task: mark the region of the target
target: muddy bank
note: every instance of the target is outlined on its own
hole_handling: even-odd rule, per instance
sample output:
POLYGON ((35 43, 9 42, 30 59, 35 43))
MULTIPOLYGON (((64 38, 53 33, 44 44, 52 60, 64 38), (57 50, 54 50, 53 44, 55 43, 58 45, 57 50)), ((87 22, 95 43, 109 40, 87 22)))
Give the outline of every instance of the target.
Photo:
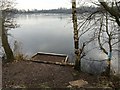
POLYGON ((96 87, 98 85, 99 81, 97 76, 90 75, 85 73, 79 73, 73 69, 73 67, 68 66, 64 66, 49 64, 38 63, 34 62, 26 61, 18 61, 20 62, 16 62, 5 64, 3 66, 2 77, 3 75, 2 80, 3 88, 10 88, 8 87, 15 88, 64 88, 68 87, 70 83, 68 82, 78 80, 83 80, 87 82, 88 82, 88 84, 82 87, 96 87))

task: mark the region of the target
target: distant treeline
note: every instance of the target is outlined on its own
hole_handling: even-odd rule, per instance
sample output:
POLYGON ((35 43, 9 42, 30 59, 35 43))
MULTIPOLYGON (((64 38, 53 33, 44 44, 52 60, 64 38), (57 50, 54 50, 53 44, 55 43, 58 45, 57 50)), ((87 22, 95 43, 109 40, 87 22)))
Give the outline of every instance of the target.
MULTIPOLYGON (((38 13, 51 13, 55 14, 53 13, 58 14, 60 13, 65 14, 71 14, 72 13, 72 9, 63 8, 59 8, 57 9, 43 10, 36 10, 38 9, 31 10, 27 9, 29 10, 20 10, 14 9, 14 13, 22 14, 27 13, 27 14, 38 13)), ((98 10, 100 8, 96 7, 90 7, 86 6, 82 6, 78 8, 77 9, 77 13, 81 14, 84 13, 90 13, 98 10)))

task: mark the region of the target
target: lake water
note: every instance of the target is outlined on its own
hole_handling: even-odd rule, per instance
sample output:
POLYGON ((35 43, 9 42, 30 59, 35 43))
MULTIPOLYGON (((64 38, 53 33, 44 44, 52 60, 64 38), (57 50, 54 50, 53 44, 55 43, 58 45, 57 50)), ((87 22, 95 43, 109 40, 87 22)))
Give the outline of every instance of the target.
MULTIPOLYGON (((29 14, 27 15, 18 15, 16 19, 16 21, 20 26, 20 27, 9 31, 9 32, 12 36, 11 41, 9 42, 16 40, 22 48, 23 53, 27 54, 28 55, 32 55, 38 52, 42 52, 59 53, 66 54, 72 57, 74 56, 74 48, 73 31, 73 27, 72 22, 71 15, 51 14, 29 14)), ((105 56, 99 53, 98 49, 95 49, 92 51, 96 53, 94 54, 90 52, 88 56, 92 58, 99 59, 104 59, 105 57, 105 56)), ((94 42, 85 48, 88 49, 88 50, 94 48, 97 44, 94 42)), ((87 33, 81 40, 80 38, 80 42, 84 41, 90 38, 87 33)), ((12 46, 14 46, 13 44, 12 46)))
MULTIPOLYGON (((11 37, 10 37, 9 41, 12 47, 13 46, 15 45, 12 45, 14 40, 16 40, 21 48, 22 52, 26 55, 28 55, 30 56, 38 52, 42 52, 55 53, 65 54, 69 55, 70 61, 74 61, 74 46, 73 35, 73 31, 71 15, 50 14, 49 14, 30 14, 26 15, 17 15, 16 21, 20 26, 20 27, 9 31, 9 33, 13 36, 11 37)), ((101 62, 94 61, 90 61, 83 59, 82 62, 82 66, 85 72, 86 71, 91 73, 104 71, 103 70, 104 68, 106 64, 105 65, 105 61, 101 62)), ((108 57, 106 56, 97 48, 97 49, 92 50, 92 52, 87 53, 87 57, 86 58, 88 57, 92 59, 102 60, 108 57)), ((85 49, 88 50, 93 48, 97 45, 95 44, 97 43, 93 42, 85 49)), ((113 61, 115 68, 119 67, 115 64, 119 61, 115 61, 114 63, 113 61)), ((85 38, 87 37, 89 38, 86 34, 85 38)), ((81 39, 81 41, 83 40, 84 42, 84 39, 81 39)))
POLYGON ((25 54, 30 55, 32 55, 38 52, 42 52, 57 53, 68 54, 69 56, 73 55, 74 51, 73 47, 73 32, 71 20, 71 16, 69 15, 55 15, 45 14, 47 15, 40 14, 34 15, 36 14, 33 14, 29 15, 20 15, 16 18, 16 22, 20 25, 20 28, 15 28, 17 29, 11 30, 8 32, 14 37, 12 38, 13 40, 15 39, 20 43, 21 43, 22 50, 25 54))

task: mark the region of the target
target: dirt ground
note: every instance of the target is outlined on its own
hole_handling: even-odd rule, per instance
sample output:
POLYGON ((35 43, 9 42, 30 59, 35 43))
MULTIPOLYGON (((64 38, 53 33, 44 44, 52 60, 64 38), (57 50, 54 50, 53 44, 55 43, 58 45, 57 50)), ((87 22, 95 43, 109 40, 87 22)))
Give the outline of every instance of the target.
POLYGON ((98 82, 98 77, 96 76, 84 73, 79 73, 73 69, 73 67, 68 66, 64 66, 49 64, 38 63, 34 62, 26 61, 18 61, 20 62, 16 62, 5 64, 3 65, 2 76, 2 82, 3 88, 35 88, 67 88, 65 87, 69 86, 69 82, 72 81, 77 80, 81 80, 81 79, 86 81, 89 83, 84 87, 95 87, 98 82))

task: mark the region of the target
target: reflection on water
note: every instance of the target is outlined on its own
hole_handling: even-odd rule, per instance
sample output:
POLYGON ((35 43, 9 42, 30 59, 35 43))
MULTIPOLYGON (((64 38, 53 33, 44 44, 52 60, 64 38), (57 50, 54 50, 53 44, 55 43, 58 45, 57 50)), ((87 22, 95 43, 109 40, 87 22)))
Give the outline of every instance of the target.
MULTIPOLYGON (((73 37, 73 33, 71 17, 70 15, 53 15, 48 14, 42 15, 44 14, 36 14, 38 15, 33 14, 31 15, 18 15, 16 19, 17 23, 20 24, 20 28, 16 28, 15 30, 10 30, 9 33, 11 33, 14 38, 10 38, 10 42, 14 39, 15 39, 19 42, 22 43, 23 52, 28 55, 32 55, 38 52, 45 52, 60 53, 69 55, 70 61, 73 61, 74 51, 73 37)), ((103 71, 105 64, 105 62, 94 62, 88 61, 83 59, 82 62, 82 66, 84 69, 85 70, 89 72, 101 72, 102 69, 103 71)), ((87 57, 94 59, 101 60, 105 59, 107 56, 104 55, 106 54, 101 53, 99 49, 97 48, 93 50, 92 51, 92 52, 87 53, 87 57)), ((86 49, 87 50, 91 49, 97 46, 96 43, 97 42, 94 42, 90 44, 89 45, 86 49)), ((87 35, 82 38, 81 41, 84 41, 87 37, 89 40, 89 36, 87 35)), ((117 66, 115 62, 114 66, 117 66)))
POLYGON ((70 15, 43 15, 37 14, 39 15, 19 15, 16 20, 20 25, 20 28, 14 29, 16 30, 11 30, 10 32, 14 37, 18 41, 22 42, 22 44, 23 52, 29 55, 31 55, 38 52, 50 52, 59 53, 70 54, 68 55, 73 54, 73 36, 72 25, 70 15))

